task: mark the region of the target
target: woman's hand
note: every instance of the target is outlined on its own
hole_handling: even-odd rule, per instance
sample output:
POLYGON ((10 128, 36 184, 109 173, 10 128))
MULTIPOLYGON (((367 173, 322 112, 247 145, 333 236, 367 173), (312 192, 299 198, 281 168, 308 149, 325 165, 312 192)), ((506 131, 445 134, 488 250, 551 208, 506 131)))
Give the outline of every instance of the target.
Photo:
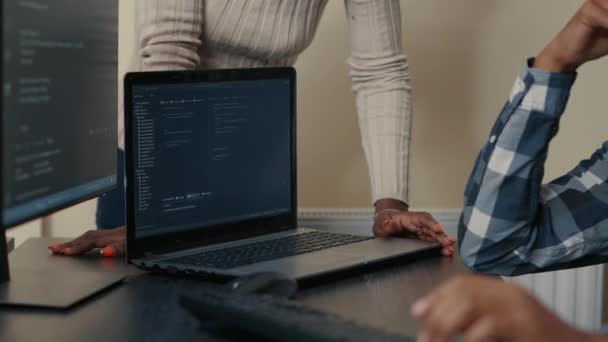
POLYGON ((67 243, 60 243, 54 244, 48 247, 54 254, 71 255, 80 255, 86 253, 95 248, 101 248, 100 254, 107 257, 122 256, 126 255, 126 227, 120 227, 108 230, 94 230, 88 231, 79 237, 67 243))
POLYGON ((443 228, 429 213, 423 212, 410 212, 404 203, 393 199, 383 199, 376 202, 376 214, 373 227, 373 232, 375 236, 380 237, 398 236, 409 237, 414 237, 422 240, 439 242, 442 246, 442 254, 448 256, 453 255, 455 251, 454 245, 456 241, 455 239, 446 235, 443 228))
POLYGON ((461 334, 464 342, 506 341, 525 342, 550 341, 554 342, 581 341, 579 342, 596 341, 598 337, 579 331, 565 323, 543 306, 524 289, 512 283, 495 278, 479 276, 465 276, 451 280, 414 304, 410 310, 415 318, 422 320, 423 325, 418 335, 417 342, 440 341, 450 341, 461 334))

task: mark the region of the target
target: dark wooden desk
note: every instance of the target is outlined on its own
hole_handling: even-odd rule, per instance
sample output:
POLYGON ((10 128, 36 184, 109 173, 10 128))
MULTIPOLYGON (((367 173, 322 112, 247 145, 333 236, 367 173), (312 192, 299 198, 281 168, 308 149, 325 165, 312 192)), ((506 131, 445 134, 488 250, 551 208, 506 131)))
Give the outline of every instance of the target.
MULTIPOLYGON (((30 239, 10 254, 11 269, 19 267, 32 269, 124 272, 131 275, 124 283, 66 312, 10 309, 0 309, 0 341, 113 341, 183 341, 213 339, 199 330, 199 323, 177 305, 177 297, 183 293, 195 294, 200 287, 200 281, 146 274, 117 259, 102 258, 96 255, 74 258, 51 255, 46 247, 55 240, 47 239, 30 239)), ((436 256, 355 276, 301 291, 296 298, 300 302, 395 332, 414 335, 418 324, 409 317, 409 308, 414 300, 450 277, 468 272, 458 259, 436 256)))

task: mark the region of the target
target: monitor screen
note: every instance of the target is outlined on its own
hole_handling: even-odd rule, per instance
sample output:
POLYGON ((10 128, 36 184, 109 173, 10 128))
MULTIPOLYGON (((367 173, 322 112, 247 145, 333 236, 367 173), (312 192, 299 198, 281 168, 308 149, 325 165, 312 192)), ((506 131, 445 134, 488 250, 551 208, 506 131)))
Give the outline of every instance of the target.
POLYGON ((259 80, 216 81, 132 86, 132 141, 133 151, 136 237, 141 238, 196 229, 245 220, 268 217, 289 212, 292 206, 292 113, 291 84, 289 79, 263 79, 259 80))
POLYGON ((2 75, 3 88, 2 107, 2 151, 3 227, 11 226, 95 196, 111 189, 116 185, 116 161, 118 54, 118 0, 2 0, 2 54, 3 58, 2 75))

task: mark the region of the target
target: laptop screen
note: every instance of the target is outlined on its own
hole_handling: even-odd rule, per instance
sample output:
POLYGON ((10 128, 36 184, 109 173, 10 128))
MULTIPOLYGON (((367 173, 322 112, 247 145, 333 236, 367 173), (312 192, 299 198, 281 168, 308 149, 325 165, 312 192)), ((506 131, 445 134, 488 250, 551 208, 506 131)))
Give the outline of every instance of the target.
POLYGON ((133 180, 136 237, 149 237, 276 215, 289 212, 292 206, 291 169, 291 89, 289 79, 250 80, 136 85, 132 87, 132 133, 133 161, 135 176, 133 180))

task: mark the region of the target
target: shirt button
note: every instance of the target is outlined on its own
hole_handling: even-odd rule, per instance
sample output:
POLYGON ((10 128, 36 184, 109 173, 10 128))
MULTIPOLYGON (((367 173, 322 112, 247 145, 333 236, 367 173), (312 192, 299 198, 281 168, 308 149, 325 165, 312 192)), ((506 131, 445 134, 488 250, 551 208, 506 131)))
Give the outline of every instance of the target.
POLYGON ((496 137, 497 139, 496 135, 492 135, 490 138, 490 143, 492 143, 492 144, 496 142, 496 137))

